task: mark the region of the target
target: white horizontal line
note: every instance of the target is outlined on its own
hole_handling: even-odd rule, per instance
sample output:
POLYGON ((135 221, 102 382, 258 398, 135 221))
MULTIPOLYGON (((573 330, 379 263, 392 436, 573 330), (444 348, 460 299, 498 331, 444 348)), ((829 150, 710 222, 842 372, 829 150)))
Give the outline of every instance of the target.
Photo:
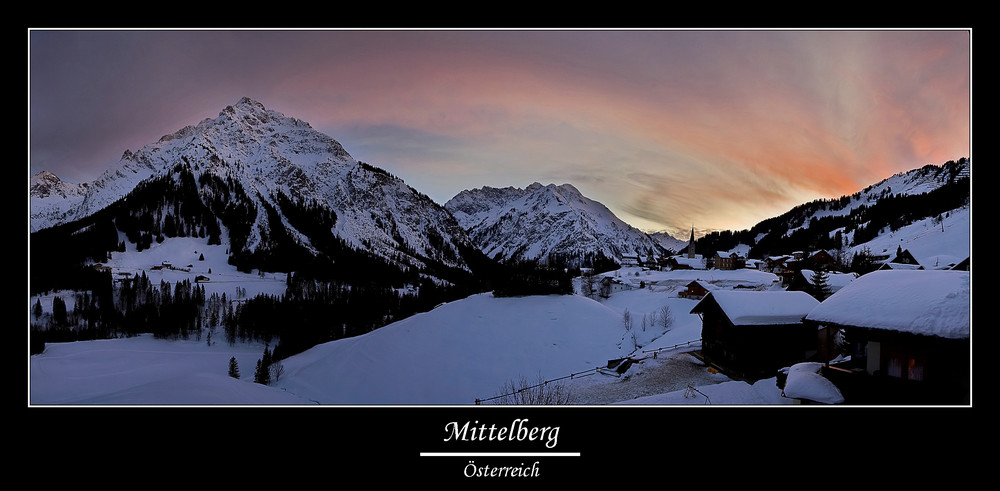
POLYGON ((580 452, 421 452, 420 457, 580 457, 580 452))

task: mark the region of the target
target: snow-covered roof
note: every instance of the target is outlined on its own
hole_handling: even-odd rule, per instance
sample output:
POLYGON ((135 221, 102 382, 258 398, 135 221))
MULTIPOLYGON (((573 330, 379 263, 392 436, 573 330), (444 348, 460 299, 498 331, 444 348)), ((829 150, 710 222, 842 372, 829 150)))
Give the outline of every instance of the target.
MULTIPOLYGON (((827 284, 829 287, 831 292, 835 292, 842 288, 856 279, 858 277, 853 273, 842 273, 830 272, 827 276, 827 284)), ((814 285, 813 277, 815 272, 814 270, 802 269, 801 273, 803 277, 809 284, 814 285)))
POLYGON ((736 291, 718 290, 713 291, 694 307, 691 313, 703 313, 705 308, 711 301, 717 304, 735 326, 761 325, 780 325, 801 323, 803 318, 820 303, 808 293, 797 291, 736 291))
POLYGON ((687 284, 688 287, 695 284, 702 287, 706 290, 715 290, 719 288, 712 284, 707 281, 699 279, 696 279, 687 284))
POLYGON ((925 269, 936 269, 940 270, 951 269, 962 262, 965 259, 957 256, 942 254, 923 258, 918 261, 920 264, 925 266, 925 269))
POLYGON ((697 269, 705 269, 705 260, 703 256, 696 254, 694 258, 687 258, 687 256, 679 255, 672 256, 671 258, 675 260, 677 264, 687 265, 688 266, 697 269))
POLYGON ((969 271, 933 270, 928 271, 880 270, 863 275, 828 298, 808 314, 807 319, 811 321, 831 323, 841 325, 893 330, 958 339, 969 338, 971 333, 971 277, 969 271))

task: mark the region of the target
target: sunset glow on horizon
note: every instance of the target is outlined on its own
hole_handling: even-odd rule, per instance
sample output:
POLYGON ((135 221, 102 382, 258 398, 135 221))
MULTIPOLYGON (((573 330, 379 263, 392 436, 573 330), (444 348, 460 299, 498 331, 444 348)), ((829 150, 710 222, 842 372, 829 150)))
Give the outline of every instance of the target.
POLYGON ((73 183, 94 180, 127 150, 137 149, 183 127, 213 117, 245 95, 335 138, 354 158, 385 169, 441 204, 464 189, 570 183, 635 227, 686 238, 691 230, 742 230, 808 201, 850 194, 898 172, 971 156, 971 30, 30 30, 29 35, 29 175, 46 169, 73 183))

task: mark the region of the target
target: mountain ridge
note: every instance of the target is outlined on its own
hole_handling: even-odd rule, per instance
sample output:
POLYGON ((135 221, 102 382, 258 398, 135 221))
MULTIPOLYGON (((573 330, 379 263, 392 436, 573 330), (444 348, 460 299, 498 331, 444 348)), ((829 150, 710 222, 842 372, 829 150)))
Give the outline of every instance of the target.
POLYGON ((572 184, 543 184, 535 182, 522 189, 513 187, 495 188, 486 186, 461 192, 443 205, 453 214, 475 244, 489 257, 502 261, 518 260, 541 261, 556 259, 577 265, 585 264, 596 255, 618 262, 625 255, 663 255, 666 251, 652 237, 621 220, 603 204, 586 197, 572 184))
MULTIPOLYGON (((98 211, 126 200, 143 183, 162 181, 159 186, 192 187, 184 196, 211 209, 210 216, 193 219, 180 213, 180 204, 147 203, 152 218, 143 217, 143 230, 160 241, 167 223, 188 220, 187 227, 213 227, 212 220, 222 221, 230 235, 237 228, 242 239, 231 252, 249 257, 263 254, 278 241, 292 242, 316 255, 318 245, 335 239, 404 270, 419 271, 430 267, 470 271, 470 262, 465 256, 476 250, 445 208, 382 169, 357 161, 334 139, 313 129, 308 123, 265 108, 260 102, 244 97, 237 104, 225 107, 217 116, 185 127, 139 149, 124 151, 121 160, 92 182, 76 185, 63 182, 47 171, 32 176, 29 185, 31 230, 36 231, 94 216, 98 211), (332 222, 330 230, 306 232, 288 217, 309 213, 328 216, 320 222, 332 222), (225 219, 227 212, 236 214, 239 206, 239 218, 225 219)), ((311 219, 299 219, 298 224, 308 223, 311 219)))
POLYGON ((749 256, 759 258, 802 251, 841 251, 845 256, 864 252, 870 243, 911 224, 925 220, 933 221, 939 224, 946 215, 963 210, 971 205, 971 162, 967 157, 937 165, 930 164, 904 172, 897 173, 852 194, 833 199, 821 199, 798 205, 778 216, 762 220, 749 229, 737 231, 717 231, 704 235, 695 242, 699 253, 710 254, 716 251, 727 251, 740 244, 751 246, 749 256))

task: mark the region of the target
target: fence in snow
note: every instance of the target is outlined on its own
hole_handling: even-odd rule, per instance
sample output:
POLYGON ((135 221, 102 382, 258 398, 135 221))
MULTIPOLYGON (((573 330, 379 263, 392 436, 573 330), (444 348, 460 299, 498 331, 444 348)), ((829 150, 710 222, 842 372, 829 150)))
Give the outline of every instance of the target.
MULTIPOLYGON (((543 381, 533 385, 520 388, 517 391, 498 395, 488 398, 475 398, 476 406, 489 401, 505 398, 520 393, 538 388, 548 384, 558 382, 564 380, 594 375, 600 373, 608 374, 609 369, 613 370, 627 363, 630 364, 631 357, 619 360, 615 367, 597 367, 583 371, 574 373, 558 378, 543 381)), ((641 353, 652 353, 655 360, 658 353, 664 351, 677 349, 684 346, 689 346, 694 343, 702 341, 699 339, 683 343, 679 343, 672 346, 658 348, 654 350, 642 350, 641 353)), ((621 372, 616 371, 614 376, 620 376, 621 372)))

